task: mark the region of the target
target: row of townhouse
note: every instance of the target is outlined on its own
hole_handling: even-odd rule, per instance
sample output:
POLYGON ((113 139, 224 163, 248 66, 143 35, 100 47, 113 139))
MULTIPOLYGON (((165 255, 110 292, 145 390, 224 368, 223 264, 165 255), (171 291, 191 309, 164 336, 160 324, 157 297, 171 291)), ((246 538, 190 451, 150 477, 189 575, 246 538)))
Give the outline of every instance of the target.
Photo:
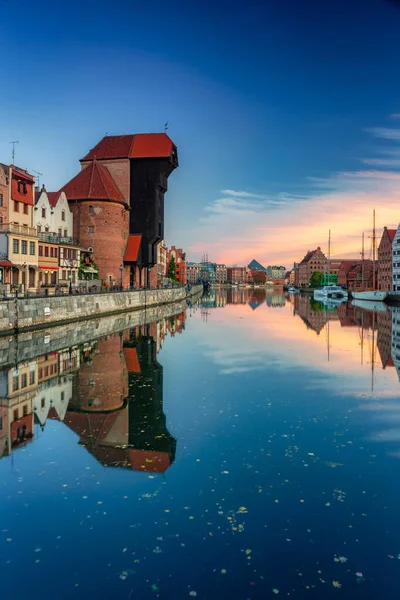
POLYGON ((41 192, 35 186, 35 178, 26 171, 13 165, 0 164, 0 285, 3 293, 8 293, 13 289, 35 292, 40 288, 68 287, 77 283, 80 260, 80 248, 73 236, 73 218, 64 192, 47 193, 43 186, 41 192))

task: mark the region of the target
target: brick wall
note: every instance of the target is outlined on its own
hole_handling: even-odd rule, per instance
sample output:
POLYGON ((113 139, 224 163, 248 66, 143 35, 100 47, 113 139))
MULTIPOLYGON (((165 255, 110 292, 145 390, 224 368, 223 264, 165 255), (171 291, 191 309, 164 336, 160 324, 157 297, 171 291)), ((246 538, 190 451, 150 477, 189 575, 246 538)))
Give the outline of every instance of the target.
MULTIPOLYGON (((116 286, 120 286, 121 273, 119 268, 123 260, 128 236, 129 220, 128 213, 122 204, 104 201, 85 201, 75 202, 71 201, 69 205, 74 217, 74 237, 78 237, 81 247, 85 249, 92 247, 95 261, 99 268, 99 278, 108 284, 110 275, 116 286)), ((125 279, 125 285, 129 285, 129 274, 126 268, 125 279)))

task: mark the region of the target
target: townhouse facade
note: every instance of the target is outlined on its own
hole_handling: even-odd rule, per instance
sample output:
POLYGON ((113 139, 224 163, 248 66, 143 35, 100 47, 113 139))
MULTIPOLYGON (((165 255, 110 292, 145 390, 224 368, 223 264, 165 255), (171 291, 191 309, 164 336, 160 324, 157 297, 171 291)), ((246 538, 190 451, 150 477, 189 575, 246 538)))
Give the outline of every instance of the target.
POLYGON ((388 229, 385 225, 378 248, 378 255, 379 268, 378 275, 378 289, 389 291, 392 289, 392 247, 394 238, 396 233, 396 229, 388 229))

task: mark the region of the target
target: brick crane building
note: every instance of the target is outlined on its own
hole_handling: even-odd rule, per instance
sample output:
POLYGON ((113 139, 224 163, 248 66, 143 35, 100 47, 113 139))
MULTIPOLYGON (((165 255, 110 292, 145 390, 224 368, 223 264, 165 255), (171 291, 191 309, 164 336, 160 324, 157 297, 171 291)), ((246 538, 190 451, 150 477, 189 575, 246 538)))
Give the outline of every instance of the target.
POLYGON ((167 190, 168 177, 178 165, 177 147, 165 133, 152 134, 136 134, 104 137, 81 161, 81 171, 62 188, 66 195, 74 218, 74 236, 79 239, 81 247, 88 250, 92 248, 94 259, 99 268, 99 278, 113 286, 124 286, 157 285, 157 275, 155 267, 157 263, 157 246, 164 237, 164 195, 167 190))

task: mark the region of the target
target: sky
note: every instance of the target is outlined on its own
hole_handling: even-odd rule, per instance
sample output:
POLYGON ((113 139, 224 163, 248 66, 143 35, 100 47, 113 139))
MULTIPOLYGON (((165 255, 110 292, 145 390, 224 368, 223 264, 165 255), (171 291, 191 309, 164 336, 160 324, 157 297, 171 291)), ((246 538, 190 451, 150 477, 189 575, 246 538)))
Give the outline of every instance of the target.
POLYGON ((165 203, 166 242, 186 249, 189 260, 198 260, 206 253, 210 260, 232 264, 247 264, 254 257, 263 264, 282 264, 289 267, 318 245, 326 252, 329 228, 332 236, 332 256, 359 257, 362 231, 370 236, 373 206, 376 210, 377 228, 398 226, 400 219, 400 79, 397 72, 400 61, 400 3, 393 0, 294 0, 204 1, 200 3, 175 1, 143 3, 132 0, 65 2, 1 0, 0 49, 3 58, 1 71, 0 162, 11 162, 11 141, 17 140, 15 164, 41 174, 40 181, 50 191, 58 189, 79 171, 79 161, 104 135, 163 131, 168 120, 168 133, 178 147, 180 166, 170 177, 165 203))

